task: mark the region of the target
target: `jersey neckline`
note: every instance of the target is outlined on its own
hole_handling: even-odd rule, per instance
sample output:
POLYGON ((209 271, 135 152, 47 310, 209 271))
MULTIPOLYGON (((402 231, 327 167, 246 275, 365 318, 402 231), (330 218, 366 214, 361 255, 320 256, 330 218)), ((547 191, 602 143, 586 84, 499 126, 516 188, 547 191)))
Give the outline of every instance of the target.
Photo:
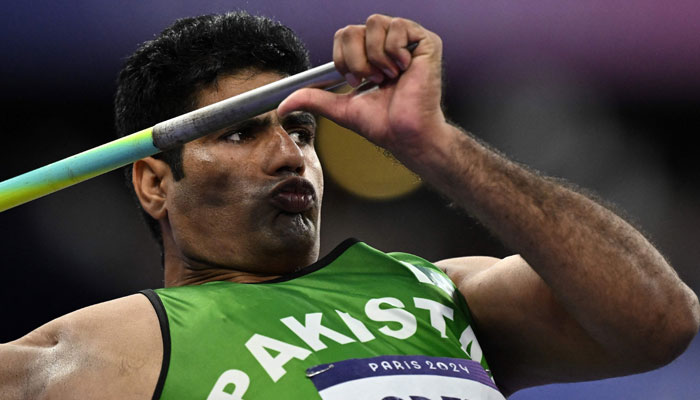
POLYGON ((319 270, 336 260, 337 258, 349 248, 360 241, 355 238, 347 238, 327 254, 312 264, 308 266, 289 274, 283 275, 275 279, 258 282, 250 283, 255 285, 264 284, 285 282, 294 279, 304 276, 319 270))

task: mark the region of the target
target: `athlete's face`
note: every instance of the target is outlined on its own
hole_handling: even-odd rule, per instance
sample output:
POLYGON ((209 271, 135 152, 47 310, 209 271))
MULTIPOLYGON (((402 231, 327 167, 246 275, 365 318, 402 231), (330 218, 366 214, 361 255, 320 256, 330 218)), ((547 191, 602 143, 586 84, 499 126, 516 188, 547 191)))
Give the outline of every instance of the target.
MULTIPOLYGON (((173 193, 168 198, 168 219, 174 241, 182 255, 195 264, 215 265, 257 273, 285 273, 296 267, 304 267, 318 258, 320 216, 323 182, 321 167, 314 148, 315 120, 311 114, 301 112, 293 113, 281 119, 274 110, 244 122, 186 144, 183 151, 184 179, 172 183, 173 193)), ((202 107, 280 79, 280 74, 268 72, 245 71, 220 77, 215 83, 199 90, 197 107, 202 107)))

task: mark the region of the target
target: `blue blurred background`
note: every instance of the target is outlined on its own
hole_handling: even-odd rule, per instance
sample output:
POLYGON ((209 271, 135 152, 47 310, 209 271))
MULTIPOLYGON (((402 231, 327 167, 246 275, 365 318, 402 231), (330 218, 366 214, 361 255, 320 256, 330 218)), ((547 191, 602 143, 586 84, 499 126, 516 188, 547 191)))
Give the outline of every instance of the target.
MULTIPOLYGON (((700 277, 696 264, 700 256, 700 174, 692 138, 700 132, 700 2, 688 0, 666 2, 639 0, 634 2, 533 0, 529 1, 382 1, 356 0, 352 2, 308 1, 48 1, 4 2, 0 22, 1 179, 5 179, 113 139, 111 104, 116 75, 126 55, 179 17, 238 9, 275 17, 293 28, 308 44, 314 65, 330 61, 333 32, 348 24, 362 23, 372 12, 412 18, 443 37, 446 74, 446 107, 450 118, 516 160, 590 190, 611 203, 649 235, 689 285, 698 293, 700 277)), ((0 342, 12 340, 55 317, 84 306, 163 284, 157 250, 126 192, 119 172, 114 172, 1 214, 0 342)), ((352 197, 327 177, 322 247, 325 253, 346 237, 355 236, 385 251, 404 250, 433 260, 471 254, 502 256, 512 253, 468 216, 448 207, 445 199, 425 188, 386 203, 352 197)), ((556 385, 523 390, 512 399, 700 399, 700 342, 696 339, 684 355, 664 368, 641 375, 596 382, 556 385)))

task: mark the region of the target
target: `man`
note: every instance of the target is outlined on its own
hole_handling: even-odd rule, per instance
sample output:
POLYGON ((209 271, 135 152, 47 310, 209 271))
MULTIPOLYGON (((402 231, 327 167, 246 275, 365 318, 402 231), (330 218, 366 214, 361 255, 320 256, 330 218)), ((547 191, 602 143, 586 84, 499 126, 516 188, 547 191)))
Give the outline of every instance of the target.
MULTIPOLYGON (((133 164, 132 180, 137 198, 162 241, 166 289, 138 294, 83 309, 48 323, 20 339, 0 346, 0 382, 4 399, 61 398, 198 398, 219 399, 286 398, 502 398, 487 372, 505 395, 525 387, 552 382, 584 380, 634 373, 662 366, 682 352, 697 332, 700 315, 697 298, 642 235, 614 214, 582 195, 516 165, 446 121, 441 109, 441 40, 413 21, 373 14, 363 26, 350 26, 336 32, 333 57, 337 68, 353 87, 368 79, 379 88, 343 96, 308 88, 294 93, 275 110, 185 145, 160 157, 143 159, 133 164), (384 254, 361 243, 347 242, 319 261, 319 219, 323 186, 321 169, 313 147, 315 120, 309 112, 326 116, 388 149, 402 162, 477 218, 520 255, 505 258, 469 257, 438 261, 457 289, 433 265, 408 254, 384 254), (412 53, 405 47, 417 43, 412 53)), ((122 71, 116 105, 118 131, 128 133, 178 113, 201 107, 278 79, 307 67, 303 50, 285 27, 241 13, 182 20, 136 51, 122 71)))

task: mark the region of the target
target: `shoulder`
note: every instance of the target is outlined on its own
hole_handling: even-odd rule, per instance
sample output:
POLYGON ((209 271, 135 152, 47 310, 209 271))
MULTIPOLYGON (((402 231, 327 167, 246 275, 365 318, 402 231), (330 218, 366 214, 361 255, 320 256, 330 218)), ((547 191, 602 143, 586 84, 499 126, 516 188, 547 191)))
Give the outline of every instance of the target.
POLYGON ((593 378, 585 371, 604 371, 607 367, 601 348, 572 317, 547 284, 521 256, 515 255, 501 259, 488 257, 467 257, 443 260, 436 263, 453 281, 467 301, 479 333, 479 339, 499 386, 504 393, 511 393, 522 388, 559 381, 593 378))
POLYGON ((42 326, 16 341, 1 345, 0 354, 9 355, 10 363, 0 367, 0 376, 16 377, 17 384, 24 385, 24 395, 16 398, 98 398, 102 399, 121 398, 151 398, 159 375, 163 353, 159 322, 153 307, 147 298, 140 293, 84 308, 61 317, 42 326))
POLYGON ((524 260, 518 255, 514 255, 503 259, 499 258, 486 256, 473 256, 444 259, 433 263, 444 271, 458 287, 469 283, 493 268, 500 269, 507 268, 505 269, 517 268, 518 264, 521 266, 527 266, 524 260))

